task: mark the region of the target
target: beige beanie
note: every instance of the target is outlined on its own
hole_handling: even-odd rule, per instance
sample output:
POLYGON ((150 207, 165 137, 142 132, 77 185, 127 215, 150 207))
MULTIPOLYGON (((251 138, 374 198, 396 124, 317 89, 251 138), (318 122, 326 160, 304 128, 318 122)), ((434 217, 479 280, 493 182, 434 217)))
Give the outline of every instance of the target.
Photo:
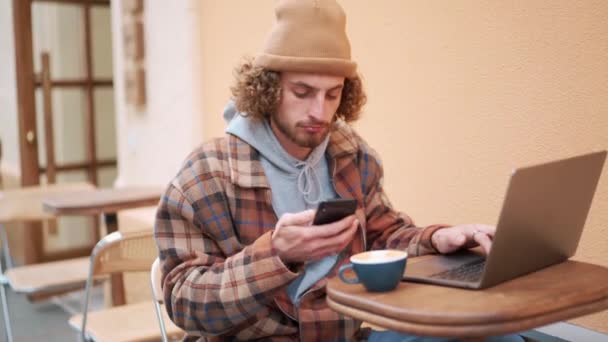
POLYGON ((350 44, 345 31, 346 25, 346 18, 342 7, 334 0, 281 0, 275 10, 276 16, 276 21, 265 43, 263 50, 254 60, 254 65, 261 66, 272 71, 291 71, 329 74, 353 78, 356 74, 356 63, 351 61, 350 44))

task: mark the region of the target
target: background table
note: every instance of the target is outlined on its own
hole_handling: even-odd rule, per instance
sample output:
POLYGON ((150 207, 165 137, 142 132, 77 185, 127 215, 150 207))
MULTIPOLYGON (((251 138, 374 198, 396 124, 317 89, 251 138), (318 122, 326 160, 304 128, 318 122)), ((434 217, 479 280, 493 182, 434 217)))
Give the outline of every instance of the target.
MULTIPOLYGON (((127 187, 123 188, 90 190, 79 193, 72 193, 65 195, 59 195, 51 196, 43 200, 43 209, 55 215, 102 215, 105 221, 106 229, 108 234, 118 230, 117 212, 121 210, 131 209, 140 207, 157 205, 164 190, 159 187, 127 187)), ((111 276, 111 281, 112 305, 124 305, 126 301, 123 280, 121 274, 111 276)))

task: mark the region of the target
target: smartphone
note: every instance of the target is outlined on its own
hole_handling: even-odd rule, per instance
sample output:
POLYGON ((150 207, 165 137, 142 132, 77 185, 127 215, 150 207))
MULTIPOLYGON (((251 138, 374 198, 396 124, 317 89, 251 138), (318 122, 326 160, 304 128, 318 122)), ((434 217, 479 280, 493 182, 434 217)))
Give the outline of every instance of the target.
POLYGON ((313 225, 319 225, 331 223, 339 220, 355 213, 357 206, 357 201, 354 199, 335 199, 321 202, 318 207, 313 221, 313 225))

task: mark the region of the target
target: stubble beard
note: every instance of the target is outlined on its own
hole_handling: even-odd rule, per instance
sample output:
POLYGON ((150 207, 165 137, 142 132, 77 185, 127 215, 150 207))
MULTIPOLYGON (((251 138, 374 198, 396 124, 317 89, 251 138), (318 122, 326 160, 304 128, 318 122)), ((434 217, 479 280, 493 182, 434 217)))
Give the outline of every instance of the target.
POLYGON ((297 129, 298 125, 304 124, 304 122, 298 122, 295 126, 291 127, 288 123, 282 120, 277 113, 272 113, 272 119, 280 132, 284 135, 291 141, 297 145, 301 147, 308 148, 314 148, 323 142, 329 133, 329 125, 325 123, 320 122, 312 121, 312 123, 317 124, 324 124, 324 129, 322 133, 316 134, 309 134, 305 132, 299 135, 297 129))

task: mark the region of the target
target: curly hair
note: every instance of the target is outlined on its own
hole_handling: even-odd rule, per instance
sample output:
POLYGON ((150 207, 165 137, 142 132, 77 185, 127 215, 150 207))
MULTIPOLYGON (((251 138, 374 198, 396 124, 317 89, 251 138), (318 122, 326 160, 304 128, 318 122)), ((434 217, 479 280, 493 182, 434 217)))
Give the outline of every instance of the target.
MULTIPOLYGON (((275 112, 279 104, 281 98, 280 73, 274 71, 268 70, 258 66, 254 66, 251 59, 246 59, 240 65, 235 68, 235 82, 230 89, 238 111, 256 118, 264 118, 275 112)), ((344 85, 339 106, 336 114, 336 118, 340 118, 347 122, 355 122, 359 117, 363 106, 367 100, 360 77, 358 76, 350 78, 345 78, 344 85)))

